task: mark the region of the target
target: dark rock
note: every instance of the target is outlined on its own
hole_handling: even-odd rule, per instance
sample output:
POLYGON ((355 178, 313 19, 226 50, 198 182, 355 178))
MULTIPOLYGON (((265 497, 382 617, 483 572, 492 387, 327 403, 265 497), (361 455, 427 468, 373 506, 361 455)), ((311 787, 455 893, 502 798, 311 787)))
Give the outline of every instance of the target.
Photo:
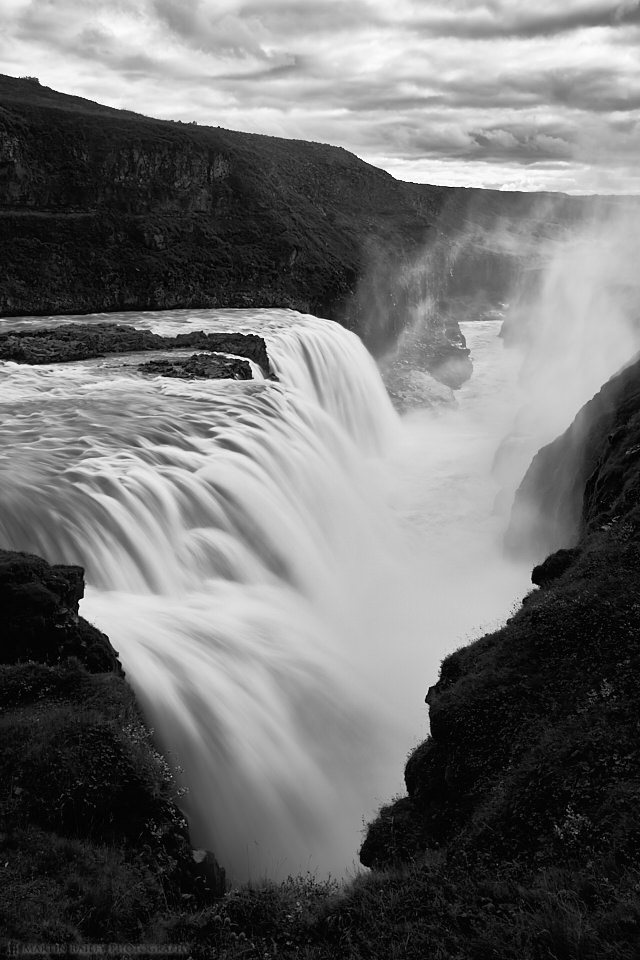
MULTIPOLYGON (((447 303, 457 296, 484 297, 490 304, 505 298, 519 270, 519 259, 485 242, 495 225, 538 223, 536 209, 542 195, 486 191, 400 182, 342 149, 326 145, 152 119, 62 94, 24 79, 0 76, 0 255, 0 315, 11 316, 196 307, 289 307, 335 319, 357 332, 376 356, 385 353, 410 320, 404 289, 429 291, 438 277, 437 299, 447 303)), ((546 222, 586 208, 584 199, 546 195, 546 222)))
POLYGON ((117 655, 106 636, 78 615, 78 604, 84 593, 83 568, 75 566, 51 565, 38 556, 10 551, 0 550, 0 609, 2 613, 3 629, 0 638, 0 663, 10 664, 32 660, 49 664, 58 663, 70 657, 76 657, 92 672, 111 672, 123 674, 117 655))
POLYGON ((410 797, 404 797, 381 809, 379 816, 369 828, 364 842, 360 850, 360 860, 363 865, 375 869, 390 867, 413 860, 420 854, 426 845, 424 822, 410 797))
POLYGON ((437 380, 452 389, 458 389, 471 375, 473 368, 469 350, 461 333, 448 335, 443 322, 435 316, 425 318, 424 323, 421 327, 403 335, 394 351, 382 365, 383 376, 392 396, 400 391, 408 373, 415 371, 427 372, 437 380))
POLYGON ((559 577, 571 566, 580 554, 580 550, 576 548, 571 549, 561 549, 552 554, 541 564, 534 567, 531 575, 531 579, 534 584, 540 586, 545 586, 559 577))
POLYGON ((32 364, 43 364, 90 359, 106 355, 136 352, 193 348, 245 357, 259 365, 266 377, 273 377, 264 340, 256 334, 191 332, 173 337, 164 337, 154 333, 117 323, 83 323, 79 317, 78 322, 60 325, 55 327, 21 330, 0 335, 0 359, 32 364))
POLYGON ((538 455, 542 492, 537 506, 546 507, 550 499, 558 516, 572 496, 572 531, 580 546, 556 551, 534 570, 533 580, 541 586, 503 627, 444 659, 439 680, 428 692, 431 735, 409 756, 404 773, 408 796, 385 808, 370 827, 362 851, 363 862, 384 868, 397 862, 399 850, 403 859, 417 859, 428 849, 442 848, 459 861, 544 867, 589 860, 616 850, 630 864, 640 855, 640 747, 637 735, 637 705, 640 694, 640 648, 638 644, 637 585, 640 568, 640 364, 639 360, 610 381, 582 411, 566 435, 538 455), (558 491, 551 482, 554 475, 564 484, 558 491))
POLYGON ((274 379, 275 375, 271 369, 265 342, 263 338, 255 334, 233 333, 211 333, 193 332, 185 334, 181 334, 173 338, 172 345, 182 349, 190 347, 216 352, 236 355, 253 361, 261 368, 265 376, 274 379))
POLYGON ((205 902, 212 897, 222 897, 226 891, 226 878, 225 871, 220 865, 211 851, 199 849, 194 849, 192 854, 194 865, 192 876, 194 877, 193 887, 198 893, 198 899, 205 902))
POLYGON ((156 748, 107 638, 77 615, 84 588, 82 567, 49 564, 38 556, 0 550, 0 783, 7 786, 0 796, 0 842, 3 846, 2 933, 25 943, 36 929, 62 931, 75 942, 147 942, 144 931, 155 928, 151 918, 201 909, 225 893, 224 872, 209 852, 200 863, 194 860, 187 823, 173 801, 176 789, 170 766, 156 748))
POLYGON ((537 559, 561 547, 573 546, 583 532, 616 522, 620 516, 636 516, 640 493, 640 476, 634 468, 640 452, 640 360, 636 360, 604 385, 595 397, 582 408, 567 431, 536 454, 516 494, 506 541, 509 548, 537 559))
POLYGON ((153 360, 138 366, 138 370, 144 374, 187 379, 252 379, 251 365, 246 361, 213 354, 195 354, 188 358, 171 360, 165 359, 153 360))

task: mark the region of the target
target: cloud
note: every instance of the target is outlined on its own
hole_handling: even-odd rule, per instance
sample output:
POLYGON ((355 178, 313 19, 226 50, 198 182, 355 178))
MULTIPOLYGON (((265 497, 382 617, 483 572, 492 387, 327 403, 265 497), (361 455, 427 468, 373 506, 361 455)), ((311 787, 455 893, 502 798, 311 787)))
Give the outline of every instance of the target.
POLYGON ((257 24, 247 21, 231 9, 225 9, 223 5, 206 4, 199 0, 153 0, 151 9, 160 22, 167 26, 175 39, 199 50, 209 53, 220 53, 243 59, 249 57, 265 60, 269 60, 269 54, 261 42, 265 33, 257 24))
POLYGON ((547 187, 582 189, 611 168, 620 190, 638 183, 630 157, 636 146, 640 111, 640 0, 536 0, 393 0, 257 0, 91 0, 4 0, 0 13, 0 56, 14 75, 38 74, 42 82, 55 88, 151 115, 339 144, 368 160, 423 180, 449 167, 452 177, 482 178, 478 183, 519 182, 524 175, 536 187, 546 178, 547 187), (607 144, 606 159, 596 148, 599 139, 607 144))
POLYGON ((362 0, 321 0, 312 4, 300 2, 300 0, 258 0, 258 2, 242 3, 238 9, 238 15, 253 22, 258 22, 274 35, 291 34, 316 35, 322 33, 330 36, 359 29, 365 26, 369 29, 374 26, 386 26, 386 19, 375 6, 362 0))
POLYGON ((635 0, 630 2, 572 3, 555 4, 546 10, 544 3, 538 3, 532 10, 530 5, 508 2, 500 3, 485 3, 451 4, 446 8, 414 19, 413 28, 435 36, 462 37, 476 40, 481 39, 487 40, 507 37, 520 39, 540 38, 570 33, 579 30, 599 28, 618 28, 627 24, 640 24, 640 4, 635 0))

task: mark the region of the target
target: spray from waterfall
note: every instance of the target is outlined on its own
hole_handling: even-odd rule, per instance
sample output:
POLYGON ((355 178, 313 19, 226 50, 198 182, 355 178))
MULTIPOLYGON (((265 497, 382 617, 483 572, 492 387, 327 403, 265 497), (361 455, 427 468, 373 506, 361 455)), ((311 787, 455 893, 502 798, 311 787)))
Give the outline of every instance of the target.
MULTIPOLYGON (((640 209, 611 200, 594 202, 583 222, 557 232, 538 247, 534 270, 523 273, 521 289, 515 296, 506 322, 507 338, 521 365, 517 414, 497 458, 495 471, 508 495, 505 499, 507 508, 535 452, 565 431, 581 408, 613 374, 629 362, 640 349, 640 281, 636 253, 640 240, 640 209)), ((509 536, 513 546, 519 541, 525 553, 538 517, 529 513, 521 502, 509 536)), ((566 470, 572 471, 572 462, 567 457, 566 470)), ((544 559, 536 553, 535 560, 544 559)))
POLYGON ((185 806, 194 843, 212 849, 234 879, 284 875, 306 869, 343 874, 356 859, 361 823, 402 787, 402 758, 427 731, 424 691, 436 678, 440 660, 476 629, 504 616, 526 588, 528 570, 508 564, 499 551, 500 522, 491 510, 497 487, 490 475, 492 456, 512 410, 513 369, 504 365, 497 321, 467 325, 477 363, 474 378, 459 391, 459 407, 440 413, 421 410, 401 420, 391 407, 373 362, 356 337, 333 323, 284 311, 177 311, 170 314, 115 315, 113 319, 173 334, 190 328, 253 330, 264 334, 280 382, 186 381, 142 378, 122 357, 49 368, 4 364, 0 417, 0 543, 41 554, 51 560, 84 564, 88 586, 81 612, 110 635, 162 748, 184 770, 185 806))

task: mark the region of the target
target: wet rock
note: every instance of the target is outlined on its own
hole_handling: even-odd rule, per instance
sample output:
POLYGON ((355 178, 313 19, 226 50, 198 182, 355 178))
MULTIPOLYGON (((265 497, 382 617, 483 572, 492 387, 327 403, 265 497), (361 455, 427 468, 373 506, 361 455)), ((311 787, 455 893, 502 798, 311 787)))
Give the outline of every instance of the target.
POLYGON ((167 359, 153 360, 138 366, 139 372, 149 375, 153 375, 185 379, 237 379, 244 380, 253 378, 250 365, 247 361, 214 354, 195 354, 188 358, 171 360, 167 359))
POLYGON ((195 331, 173 337, 164 337, 149 331, 115 323, 84 323, 80 321, 47 328, 20 330, 0 335, 0 359, 36 365, 84 360, 103 356, 137 352, 194 348, 246 358, 256 363, 267 377, 273 377, 264 339, 256 334, 230 333, 207 333, 195 331))

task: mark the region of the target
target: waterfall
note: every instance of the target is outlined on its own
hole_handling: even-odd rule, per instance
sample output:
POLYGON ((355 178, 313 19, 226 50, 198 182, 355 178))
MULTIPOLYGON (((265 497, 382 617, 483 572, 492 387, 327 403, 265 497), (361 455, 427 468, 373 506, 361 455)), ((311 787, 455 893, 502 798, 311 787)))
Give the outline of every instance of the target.
MULTIPOLYGON (((374 363, 355 335, 327 321, 283 311, 176 311, 169 314, 115 314, 109 319, 172 334, 190 329, 239 329, 263 334, 279 381, 186 381, 141 377, 128 357, 37 368, 4 363, 0 399, 0 544, 40 554, 53 562, 82 563, 88 588, 80 611, 110 636, 156 736, 189 792, 182 800, 195 844, 211 848, 235 880, 307 870, 342 873, 354 864, 363 819, 402 787, 402 757, 425 729, 424 692, 436 676, 439 659, 477 622, 507 611, 488 599, 487 578, 504 577, 488 547, 496 524, 483 518, 482 537, 475 539, 468 520, 480 500, 487 515, 495 492, 486 479, 498 434, 480 424, 482 403, 473 397, 474 423, 453 412, 436 418, 425 412, 401 422, 392 409, 374 363), (466 450, 468 462, 455 468, 457 450, 466 450)), ((510 602, 522 575, 503 588, 510 602)), ((485 323, 488 350, 498 341, 485 323)))
POLYGON ((280 382, 191 382, 141 378, 114 362, 42 367, 3 366, 2 471, 4 493, 0 515, 0 543, 85 567, 88 588, 82 611, 109 633, 163 747, 183 770, 189 793, 185 804, 196 841, 212 848, 233 875, 334 865, 345 840, 342 823, 328 842, 322 810, 344 810, 346 823, 360 825, 362 782, 376 781, 376 751, 396 725, 376 701, 367 660, 374 627, 366 610, 383 585, 395 534, 375 474, 396 419, 373 362, 355 336, 324 320, 301 318, 270 333, 269 349, 280 382))

